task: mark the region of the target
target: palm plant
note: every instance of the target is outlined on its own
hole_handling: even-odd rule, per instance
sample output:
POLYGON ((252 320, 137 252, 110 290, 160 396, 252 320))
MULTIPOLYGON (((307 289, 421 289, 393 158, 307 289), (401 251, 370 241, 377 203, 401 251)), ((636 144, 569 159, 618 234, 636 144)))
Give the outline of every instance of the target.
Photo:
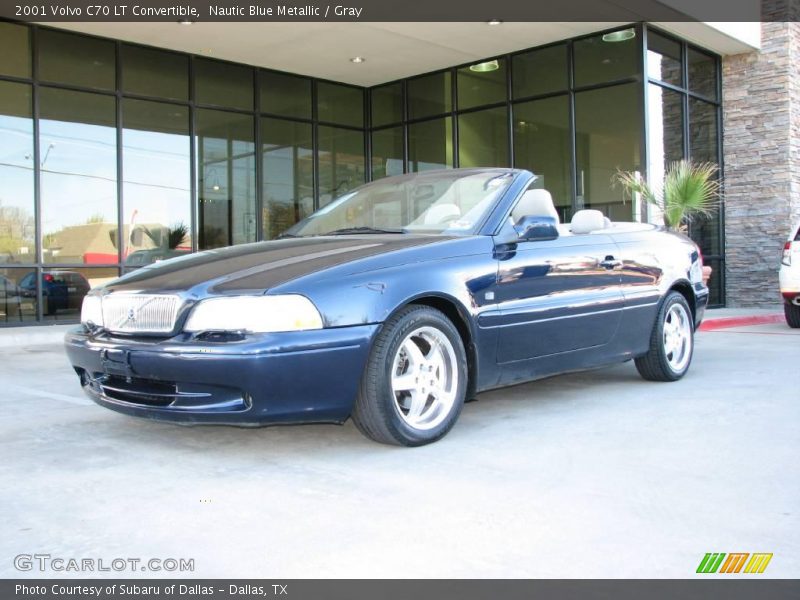
POLYGON ((672 163, 668 166, 662 182, 657 186, 653 186, 635 172, 618 170, 613 178, 613 182, 622 186, 625 191, 631 195, 638 193, 648 202, 658 207, 662 213, 665 227, 682 231, 696 216, 710 216, 719 205, 721 194, 721 182, 715 177, 719 167, 712 163, 695 163, 689 160, 681 160, 672 163))
POLYGON ((175 224, 169 229, 168 236, 168 245, 169 249, 176 249, 184 243, 189 232, 189 228, 182 222, 175 224))

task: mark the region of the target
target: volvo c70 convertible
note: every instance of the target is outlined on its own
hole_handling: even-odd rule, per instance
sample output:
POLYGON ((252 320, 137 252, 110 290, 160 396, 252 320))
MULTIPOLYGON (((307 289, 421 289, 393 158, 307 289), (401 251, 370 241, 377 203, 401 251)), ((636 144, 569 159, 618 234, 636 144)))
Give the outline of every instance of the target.
POLYGON ((126 414, 179 423, 253 426, 285 423, 344 422, 350 417, 363 433, 378 442, 414 446, 436 441, 454 427, 465 401, 481 391, 562 373, 632 360, 647 381, 673 381, 685 376, 692 360, 694 331, 702 319, 708 297, 698 247, 685 236, 640 223, 612 223, 598 210, 578 210, 568 223, 561 223, 551 196, 529 171, 493 168, 438 171, 384 178, 346 193, 287 231, 277 240, 205 251, 149 265, 92 290, 84 299, 80 324, 66 335, 66 350, 86 393, 100 405, 126 414))

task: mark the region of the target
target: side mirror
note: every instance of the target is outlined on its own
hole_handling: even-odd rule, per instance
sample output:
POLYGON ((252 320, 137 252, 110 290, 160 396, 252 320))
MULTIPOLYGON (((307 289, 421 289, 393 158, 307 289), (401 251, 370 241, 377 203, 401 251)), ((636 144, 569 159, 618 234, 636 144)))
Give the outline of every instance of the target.
POLYGON ((546 216, 525 216, 520 219, 518 223, 514 226, 518 236, 521 241, 544 241, 557 239, 560 236, 557 228, 557 222, 555 218, 546 216))

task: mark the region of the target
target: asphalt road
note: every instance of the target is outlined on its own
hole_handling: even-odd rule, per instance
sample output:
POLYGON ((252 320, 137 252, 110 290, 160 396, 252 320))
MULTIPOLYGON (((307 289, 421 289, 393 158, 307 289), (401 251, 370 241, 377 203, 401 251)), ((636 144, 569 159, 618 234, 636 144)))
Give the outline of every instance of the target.
POLYGON ((416 449, 387 448, 364 439, 351 424, 260 429, 188 428, 129 418, 103 409, 85 399, 59 345, 0 347, 0 576, 170 576, 164 572, 72 572, 15 570, 14 557, 21 554, 48 554, 51 558, 103 560, 106 567, 116 558, 195 559, 193 576, 289 578, 328 577, 553 577, 691 577, 706 552, 769 552, 775 555, 762 577, 800 577, 800 454, 798 377, 800 332, 779 324, 699 333, 693 369, 682 381, 666 385, 641 381, 631 363, 482 394, 467 406, 454 430, 440 443, 416 449))

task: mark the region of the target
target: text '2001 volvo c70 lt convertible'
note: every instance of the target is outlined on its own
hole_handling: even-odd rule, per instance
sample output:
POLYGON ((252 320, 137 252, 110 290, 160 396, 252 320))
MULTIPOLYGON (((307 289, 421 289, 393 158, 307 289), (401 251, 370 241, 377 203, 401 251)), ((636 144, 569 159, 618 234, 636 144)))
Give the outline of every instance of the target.
POLYGON ((390 177, 351 190, 288 230, 280 239, 201 252, 147 266, 92 290, 83 301, 81 324, 66 334, 66 350, 86 393, 98 404, 128 414, 181 423, 253 426, 285 423, 344 422, 350 417, 364 434, 378 442, 414 446, 441 439, 455 423, 466 400, 487 389, 633 359, 640 374, 650 381, 675 381, 687 373, 692 357, 694 332, 702 318, 708 298, 698 247, 683 235, 641 223, 612 223, 597 210, 578 210, 569 223, 561 223, 550 195, 529 171, 506 169, 458 169, 390 177))

